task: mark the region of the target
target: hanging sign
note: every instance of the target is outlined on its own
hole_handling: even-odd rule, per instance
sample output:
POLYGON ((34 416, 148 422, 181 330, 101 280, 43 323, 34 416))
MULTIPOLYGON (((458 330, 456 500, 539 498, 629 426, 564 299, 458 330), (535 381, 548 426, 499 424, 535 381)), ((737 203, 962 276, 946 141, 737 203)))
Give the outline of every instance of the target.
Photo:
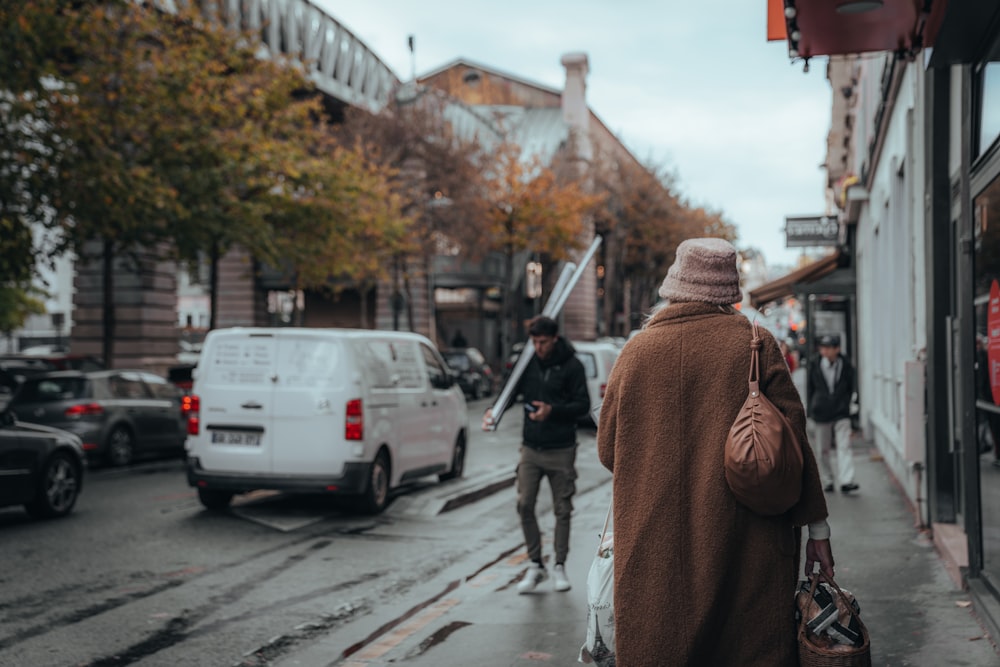
POLYGON ((987 353, 989 380, 993 403, 1000 406, 1000 283, 994 279, 991 285, 988 305, 987 324, 988 342, 987 353))
POLYGON ((840 241, 840 224, 836 216, 786 216, 785 223, 786 247, 790 248, 796 247, 837 246, 840 241))

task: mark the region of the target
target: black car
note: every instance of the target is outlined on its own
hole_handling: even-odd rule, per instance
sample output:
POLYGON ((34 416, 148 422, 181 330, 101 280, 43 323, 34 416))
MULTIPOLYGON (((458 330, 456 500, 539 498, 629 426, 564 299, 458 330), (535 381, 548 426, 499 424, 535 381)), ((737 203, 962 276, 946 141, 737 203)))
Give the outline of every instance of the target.
POLYGON ((1 410, 0 416, 0 506, 23 505, 30 515, 39 518, 51 518, 65 516, 73 509, 83 485, 85 459, 81 441, 77 436, 61 430, 18 421, 11 410, 1 410))
POLYGON ((477 348, 471 347, 453 348, 442 350, 442 355, 449 366, 458 373, 459 384, 465 394, 474 400, 484 396, 489 396, 493 393, 494 383, 494 374, 483 355, 477 348))
POLYGON ((155 454, 182 454, 186 435, 186 424, 181 407, 182 391, 164 377, 141 370, 109 370, 105 371, 64 371, 42 374, 26 378, 9 404, 20 420, 60 428, 79 436, 88 459, 115 465, 124 465, 139 457, 155 454))

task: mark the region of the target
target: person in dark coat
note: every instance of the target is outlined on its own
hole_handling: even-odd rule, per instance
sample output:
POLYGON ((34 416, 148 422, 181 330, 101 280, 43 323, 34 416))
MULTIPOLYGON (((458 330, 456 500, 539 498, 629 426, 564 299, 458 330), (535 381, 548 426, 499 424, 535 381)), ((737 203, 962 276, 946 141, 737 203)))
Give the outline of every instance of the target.
POLYGON ((808 416, 813 421, 812 444, 823 478, 825 491, 832 492, 836 488, 831 463, 831 449, 836 449, 837 470, 836 479, 840 484, 841 493, 849 493, 860 488, 856 481, 850 441, 852 429, 850 417, 850 408, 855 386, 855 370, 849 360, 840 353, 840 339, 838 335, 823 335, 818 342, 820 358, 812 363, 807 376, 808 416))
POLYGON ((825 498, 813 454, 806 444, 804 409, 776 340, 761 329, 760 389, 788 419, 803 449, 802 493, 796 505, 780 516, 760 516, 739 502, 726 481, 723 461, 728 432, 747 396, 752 323, 731 305, 742 300, 735 248, 723 239, 693 239, 682 242, 658 294, 663 298, 639 333, 626 343, 611 372, 599 419, 597 438, 599 459, 613 473, 614 577, 616 664, 626 667, 795 667, 799 665, 792 603, 798 583, 801 527, 809 526, 804 569, 811 574, 817 564, 830 576, 834 566, 825 498))
MULTIPOLYGON (((558 335, 558 324, 551 317, 539 316, 530 321, 528 332, 534 349, 534 354, 518 383, 515 393, 523 395, 525 412, 517 475, 517 510, 520 517, 528 557, 531 563, 517 588, 519 593, 529 593, 548 578, 543 556, 541 535, 536 514, 536 502, 542 479, 548 478, 555 517, 553 578, 555 591, 568 591, 572 587, 564 570, 569 550, 570 528, 576 477, 577 425, 580 418, 588 413, 590 405, 585 370, 570 342, 558 335)), ((491 409, 484 415, 483 428, 487 431, 491 425, 491 409)))

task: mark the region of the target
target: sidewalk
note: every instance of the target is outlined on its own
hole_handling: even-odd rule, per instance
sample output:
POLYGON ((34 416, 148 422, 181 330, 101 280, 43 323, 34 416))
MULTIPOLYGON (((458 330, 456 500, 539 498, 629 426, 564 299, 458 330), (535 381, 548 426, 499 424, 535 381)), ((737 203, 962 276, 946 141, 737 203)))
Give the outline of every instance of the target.
MULTIPOLYGON (((579 494, 575 500, 571 553, 567 568, 574 589, 565 593, 553 592, 551 579, 541 584, 535 594, 517 595, 515 585, 526 567, 522 546, 513 535, 509 551, 460 585, 442 592, 400 625, 384 629, 342 658, 344 645, 331 637, 280 662, 279 667, 328 665, 342 667, 387 667, 395 664, 410 667, 515 667, 541 664, 575 666, 585 630, 587 573, 611 494, 610 475, 599 465, 591 437, 581 438, 579 494)), ((857 440, 853 447, 860 490, 848 495, 828 494, 838 584, 856 594, 871 640, 874 667, 1000 666, 1000 655, 976 618, 969 594, 957 589, 929 539, 916 528, 912 514, 874 449, 857 440)), ((541 494, 539 511, 546 542, 546 553, 551 553, 551 511, 541 494)))
POLYGON ((977 618, 968 593, 956 587, 928 536, 917 529, 915 518, 875 448, 856 439, 853 448, 859 491, 847 495, 832 493, 827 495, 838 584, 854 592, 860 604, 862 617, 870 632, 874 665, 927 667, 1000 665, 1000 654, 977 618))

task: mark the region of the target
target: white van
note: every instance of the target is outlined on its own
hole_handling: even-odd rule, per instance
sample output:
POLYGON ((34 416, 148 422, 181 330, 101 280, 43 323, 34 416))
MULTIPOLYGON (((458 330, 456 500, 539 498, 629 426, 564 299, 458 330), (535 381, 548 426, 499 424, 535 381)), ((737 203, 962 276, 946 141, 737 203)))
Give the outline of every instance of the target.
POLYGON ((592 413, 603 401, 610 372, 620 352, 620 348, 612 342, 596 341, 571 341, 576 351, 576 356, 581 362, 585 370, 590 401, 591 411, 582 421, 593 421, 592 413))
POLYGON ((468 422, 465 397, 441 356, 427 338, 413 333, 369 330, 241 327, 211 331, 205 340, 190 395, 184 399, 188 418, 188 483, 197 489, 201 502, 209 509, 226 508, 235 494, 260 489, 294 492, 343 494, 356 497, 362 510, 372 513, 383 511, 393 488, 431 474, 443 480, 462 476, 464 469, 468 422))

